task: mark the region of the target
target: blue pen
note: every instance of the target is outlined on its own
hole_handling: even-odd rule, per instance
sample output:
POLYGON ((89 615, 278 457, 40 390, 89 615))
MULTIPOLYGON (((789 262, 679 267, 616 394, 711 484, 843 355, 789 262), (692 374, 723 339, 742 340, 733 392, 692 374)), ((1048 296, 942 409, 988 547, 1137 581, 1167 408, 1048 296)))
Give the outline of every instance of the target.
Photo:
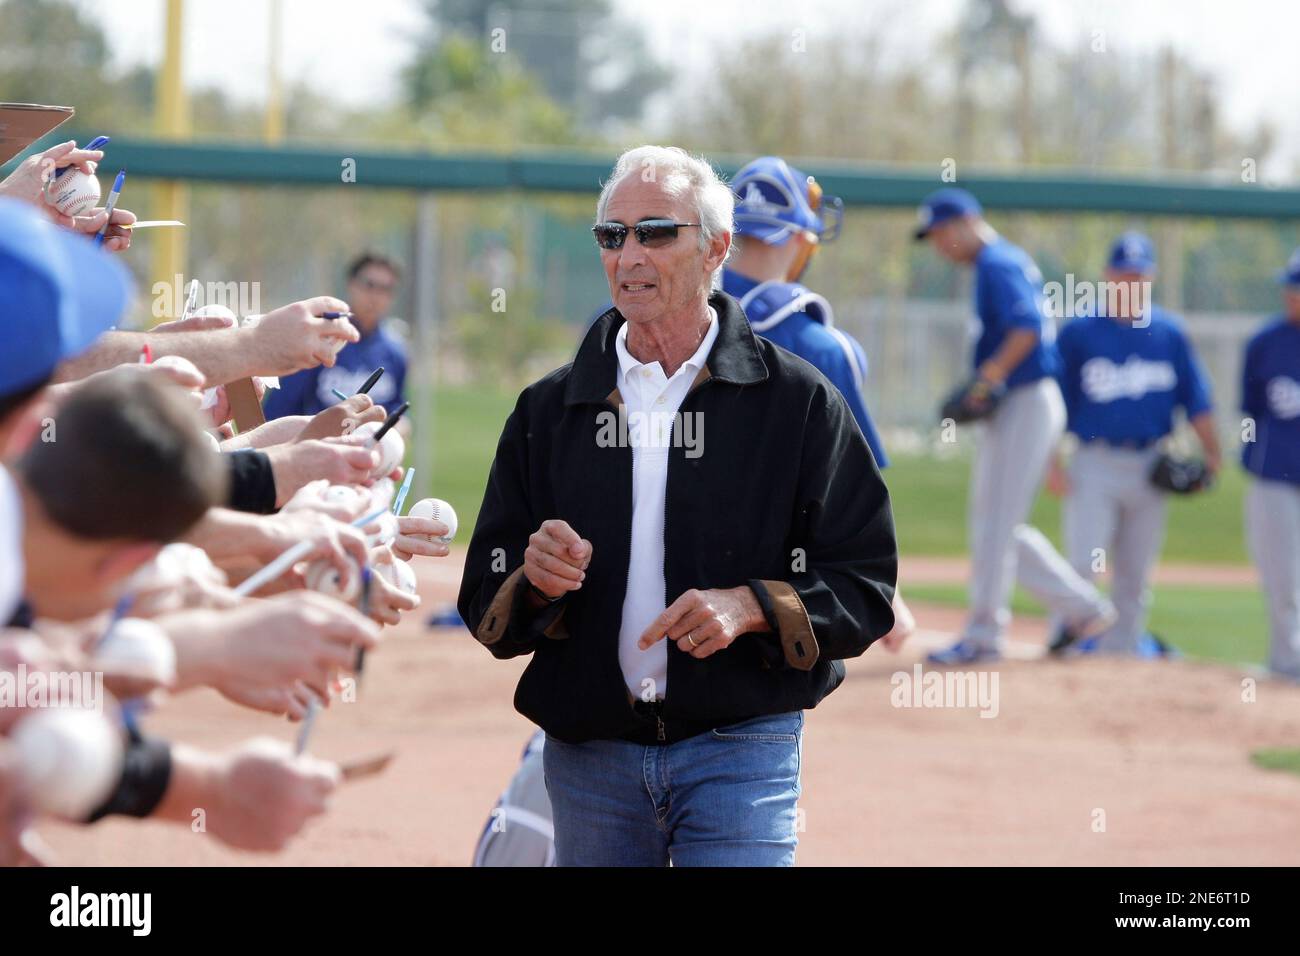
POLYGON ((122 169, 118 173, 111 190, 105 208, 107 216, 104 226, 96 236, 95 246, 101 246, 111 223, 112 215, 123 187, 126 171, 122 169))
POLYGON ((341 401, 347 401, 348 396, 339 390, 335 388, 331 388, 331 392, 341 401))
MULTIPOLYGON (((87 150, 96 150, 100 149, 110 141, 110 137, 101 135, 94 139, 83 148, 87 150)), ((57 179, 74 167, 70 165, 56 171, 54 178, 57 179)))
POLYGON ((415 471, 413 467, 407 470, 402 483, 395 499, 392 511, 393 515, 400 515, 411 486, 415 471))

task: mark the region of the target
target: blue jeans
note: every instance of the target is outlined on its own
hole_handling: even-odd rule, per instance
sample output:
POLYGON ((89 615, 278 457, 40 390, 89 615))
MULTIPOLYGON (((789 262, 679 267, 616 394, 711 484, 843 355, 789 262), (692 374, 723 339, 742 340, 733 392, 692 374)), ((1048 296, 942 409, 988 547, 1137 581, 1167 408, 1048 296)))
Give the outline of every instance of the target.
POLYGON ((666 866, 774 866, 793 866, 797 837, 796 803, 800 793, 803 712, 795 711, 721 727, 673 744, 647 746, 609 739, 571 745, 547 736, 543 753, 545 780, 553 812, 556 860, 558 866, 666 866))

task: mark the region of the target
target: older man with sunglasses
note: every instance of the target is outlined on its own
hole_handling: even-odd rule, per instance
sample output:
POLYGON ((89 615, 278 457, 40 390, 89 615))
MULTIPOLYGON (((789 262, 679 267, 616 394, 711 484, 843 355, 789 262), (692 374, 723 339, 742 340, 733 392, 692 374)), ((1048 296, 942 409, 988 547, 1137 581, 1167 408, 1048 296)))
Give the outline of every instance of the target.
POLYGON ((732 242, 734 196, 707 163, 674 148, 640 147, 620 157, 598 200, 595 234, 614 305, 590 328, 573 362, 525 388, 503 430, 466 562, 458 607, 476 637, 499 659, 532 654, 515 693, 515 707, 546 730, 544 763, 559 865, 791 865, 797 840, 803 713, 843 682, 844 664, 891 629, 897 553, 887 490, 844 398, 815 368, 754 334, 736 299, 714 289, 732 242))

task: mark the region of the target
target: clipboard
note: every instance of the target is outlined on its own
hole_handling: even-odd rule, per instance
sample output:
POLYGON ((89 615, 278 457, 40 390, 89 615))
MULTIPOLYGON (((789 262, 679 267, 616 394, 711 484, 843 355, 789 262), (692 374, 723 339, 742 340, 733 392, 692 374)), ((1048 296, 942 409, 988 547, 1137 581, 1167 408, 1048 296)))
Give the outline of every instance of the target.
POLYGON ((71 107, 33 104, 0 103, 0 165, 4 165, 24 151, 32 144, 73 117, 75 110, 71 107))
POLYGON ((236 427, 240 433, 251 430, 266 422, 265 414, 257 397, 256 388, 251 378, 243 378, 226 384, 226 393, 236 427))

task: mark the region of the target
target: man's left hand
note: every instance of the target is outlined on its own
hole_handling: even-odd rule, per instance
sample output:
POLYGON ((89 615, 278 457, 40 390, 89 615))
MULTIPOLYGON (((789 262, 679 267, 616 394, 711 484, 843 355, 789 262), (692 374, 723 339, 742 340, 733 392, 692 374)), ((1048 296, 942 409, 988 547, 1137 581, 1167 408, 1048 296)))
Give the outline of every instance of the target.
POLYGON ((639 639, 638 645, 643 651, 665 637, 676 642, 679 649, 701 660, 729 646, 739 635, 750 632, 771 630, 756 597, 747 585, 730 589, 690 590, 684 593, 658 616, 639 639))
MULTIPOLYGON (((131 211, 124 209, 114 209, 111 215, 111 223, 105 232, 104 249, 111 252, 120 252, 130 247, 132 239, 132 231, 130 227, 137 221, 137 216, 131 211)), ((76 232, 89 236, 97 235, 103 228, 110 218, 105 207, 97 207, 89 215, 75 217, 72 221, 71 228, 76 232)))

